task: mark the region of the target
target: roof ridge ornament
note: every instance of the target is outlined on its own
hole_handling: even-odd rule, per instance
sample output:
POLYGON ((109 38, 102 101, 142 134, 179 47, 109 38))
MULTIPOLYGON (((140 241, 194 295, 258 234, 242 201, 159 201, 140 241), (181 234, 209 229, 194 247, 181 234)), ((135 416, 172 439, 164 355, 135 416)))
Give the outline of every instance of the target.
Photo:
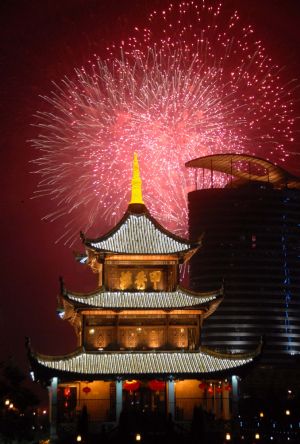
POLYGON ((131 197, 130 204, 144 204, 142 193, 142 182, 141 180, 139 166, 137 153, 135 151, 134 155, 133 164, 133 173, 131 183, 131 197))

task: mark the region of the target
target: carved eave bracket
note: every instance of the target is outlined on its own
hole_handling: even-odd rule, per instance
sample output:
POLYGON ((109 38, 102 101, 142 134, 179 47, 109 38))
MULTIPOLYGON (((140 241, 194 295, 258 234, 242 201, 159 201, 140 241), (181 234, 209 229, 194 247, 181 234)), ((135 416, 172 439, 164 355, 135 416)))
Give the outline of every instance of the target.
POLYGON ((62 318, 62 319, 67 321, 71 324, 74 329, 79 343, 81 342, 82 323, 82 319, 80 314, 75 310, 73 305, 67 300, 63 297, 61 297, 61 301, 63 305, 64 314, 62 318))

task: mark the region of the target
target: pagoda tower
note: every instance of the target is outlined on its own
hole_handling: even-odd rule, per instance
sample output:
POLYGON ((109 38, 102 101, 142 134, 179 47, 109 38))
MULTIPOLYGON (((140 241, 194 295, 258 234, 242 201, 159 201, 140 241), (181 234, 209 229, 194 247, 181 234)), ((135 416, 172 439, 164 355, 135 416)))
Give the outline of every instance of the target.
POLYGON ((144 203, 137 156, 134 155, 131 199, 125 214, 118 224, 104 236, 92 240, 81 233, 85 254, 78 256, 78 260, 87 265, 97 274, 98 286, 94 292, 86 294, 69 291, 61 281, 58 312, 61 318, 67 320, 75 329, 78 347, 73 353, 62 356, 48 356, 35 352, 28 346, 32 373, 35 380, 49 387, 51 435, 53 439, 65 425, 75 424, 79 412, 86 407, 90 422, 95 429, 104 423, 116 424, 124 405, 171 416, 175 420, 191 420, 194 407, 199 405, 225 419, 229 419, 231 414, 229 401, 231 386, 225 378, 236 374, 259 355, 259 348, 252 353, 240 355, 222 354, 201 347, 201 330, 203 321, 215 311, 223 298, 223 288, 209 292, 197 293, 182 287, 179 283, 179 266, 187 261, 201 245, 201 239, 193 243, 176 236, 165 229, 150 215, 144 203))

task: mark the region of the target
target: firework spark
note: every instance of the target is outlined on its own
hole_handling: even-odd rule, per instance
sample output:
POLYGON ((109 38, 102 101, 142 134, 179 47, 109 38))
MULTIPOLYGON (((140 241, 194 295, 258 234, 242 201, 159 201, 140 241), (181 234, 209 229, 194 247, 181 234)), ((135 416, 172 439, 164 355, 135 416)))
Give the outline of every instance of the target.
POLYGON ((195 183, 194 173, 185 169, 184 162, 202 155, 230 152, 255 154, 283 162, 288 155, 287 147, 293 143, 293 127, 292 84, 282 86, 278 68, 267 55, 262 43, 256 39, 251 26, 243 26, 236 12, 229 17, 223 16, 220 4, 214 7, 201 3, 187 2, 150 14, 148 27, 142 29, 136 28, 126 42, 108 48, 108 55, 104 60, 96 57, 84 68, 75 70, 74 79, 65 78, 46 99, 51 107, 51 111, 38 113, 38 124, 40 134, 32 143, 41 153, 35 161, 41 178, 37 195, 50 196, 56 204, 56 209, 46 217, 51 220, 61 218, 65 220, 63 238, 66 243, 73 243, 80 228, 86 232, 94 227, 96 234, 109 228, 117 222, 126 208, 129 194, 130 174, 133 152, 138 151, 143 181, 145 202, 150 211, 168 228, 185 236, 187 229, 186 194, 195 183))

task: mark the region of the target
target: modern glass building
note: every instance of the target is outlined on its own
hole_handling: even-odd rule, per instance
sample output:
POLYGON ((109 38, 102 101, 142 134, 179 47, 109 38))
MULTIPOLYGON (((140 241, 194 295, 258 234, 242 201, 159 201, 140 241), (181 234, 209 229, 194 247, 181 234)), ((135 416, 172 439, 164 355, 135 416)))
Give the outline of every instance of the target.
POLYGON ((221 351, 230 350, 242 352, 252 349, 263 335, 265 345, 261 363, 287 366, 300 356, 300 180, 279 167, 261 159, 243 155, 226 154, 203 157, 189 162, 187 166, 201 169, 198 179, 209 181, 209 187, 189 193, 189 223, 190 237, 194 239, 205 231, 203 246, 191 260, 190 277, 190 285, 194 290, 203 291, 223 282, 225 287, 225 297, 218 310, 206 322, 202 333, 203 344, 221 351), (221 188, 214 187, 226 173, 227 186, 221 188))

